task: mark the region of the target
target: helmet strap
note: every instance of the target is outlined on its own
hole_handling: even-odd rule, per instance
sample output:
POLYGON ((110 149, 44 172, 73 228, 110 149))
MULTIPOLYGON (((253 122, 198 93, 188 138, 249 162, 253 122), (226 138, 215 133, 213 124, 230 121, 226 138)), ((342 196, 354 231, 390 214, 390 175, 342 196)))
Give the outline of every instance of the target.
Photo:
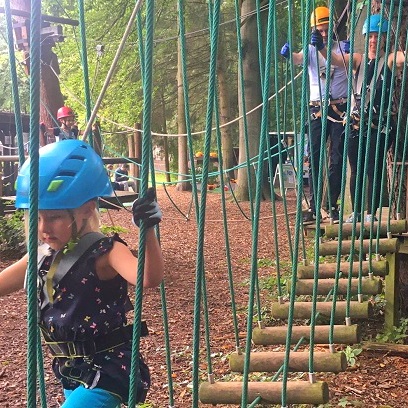
POLYGON ((84 230, 86 226, 87 221, 84 219, 82 221, 82 225, 78 232, 78 229, 77 224, 72 210, 68 209, 67 211, 70 216, 72 221, 71 224, 71 228, 72 232, 70 241, 66 244, 63 250, 64 254, 73 250, 79 241, 82 233, 84 230))

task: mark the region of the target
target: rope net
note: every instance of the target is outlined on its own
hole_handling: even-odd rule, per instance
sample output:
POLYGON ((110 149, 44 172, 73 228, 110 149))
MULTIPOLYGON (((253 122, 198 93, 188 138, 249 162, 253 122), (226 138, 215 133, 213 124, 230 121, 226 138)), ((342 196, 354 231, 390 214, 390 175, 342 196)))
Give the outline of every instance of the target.
MULTIPOLYGON (((158 173, 153 168, 152 136, 186 138, 189 173, 172 172, 178 183, 192 183, 192 203, 187 215, 180 211, 182 218, 189 219, 192 209, 197 228, 192 357, 192 404, 233 404, 245 407, 268 403, 279 404, 283 407, 298 403, 320 404, 328 401, 328 386, 319 379, 318 372, 345 370, 345 354, 337 352, 335 345, 358 343, 361 339, 357 320, 369 318, 373 303, 383 292, 384 279, 387 284, 385 299, 395 298, 397 267, 394 260, 400 246, 395 235, 406 232, 405 163, 407 137, 405 93, 406 61, 406 27, 403 23, 404 2, 382 2, 378 11, 380 28, 386 19, 389 29, 379 34, 375 52, 371 48, 370 35, 361 35, 362 22, 374 16, 370 8, 358 9, 356 2, 345 4, 345 14, 335 10, 335 1, 328 3, 327 42, 319 53, 315 51, 322 43, 311 45, 317 26, 311 26, 310 21, 318 18, 314 2, 271 2, 267 8, 258 2, 234 2, 232 23, 226 28, 222 26, 221 1, 208 2, 207 45, 209 52, 206 95, 201 95, 204 129, 196 131, 192 113, 189 64, 189 39, 185 27, 185 2, 178 0, 180 74, 183 93, 179 95, 184 116, 183 131, 177 134, 157 133, 152 129, 152 95, 154 91, 154 2, 148 2, 139 10, 135 7, 144 106, 142 157, 139 180, 142 194, 158 173), (211 305, 207 295, 205 243, 206 235, 205 224, 212 221, 221 222, 236 352, 229 357, 231 370, 241 373, 237 382, 221 382, 213 373, 210 321, 211 305), (249 261, 248 297, 245 340, 239 334, 240 317, 235 296, 234 263, 230 247, 228 201, 230 195, 234 198, 251 233, 251 257, 249 261), (237 53, 233 62, 238 78, 238 118, 227 122, 222 118, 219 64, 223 45, 221 28, 236 38, 237 53), (260 221, 269 222, 274 244, 270 249, 271 302, 266 319, 261 294, 264 289, 259 273, 259 247, 265 238, 260 232, 260 221), (239 127, 239 160, 235 167, 224 166, 225 138, 222 132, 237 123, 239 127), (217 177, 222 214, 219 220, 206 213, 210 180, 217 177), (283 241, 289 249, 289 267, 280 252, 283 241), (261 202, 270 200, 270 214, 261 213, 261 202), (309 373, 308 381, 299 381, 293 371, 309 373), (330 354, 317 351, 316 344, 328 344, 330 354), (235 192, 230 182, 231 174, 237 175, 238 185, 235 192), (200 371, 200 359, 205 354, 207 373, 200 371), (210 153, 216 149, 218 167, 214 169, 210 153), (255 372, 273 372, 262 382, 255 372), (198 161, 194 149, 200 143, 202 156, 198 161), (243 209, 240 200, 247 197, 251 204, 243 209), (281 47, 285 42, 289 44, 285 60, 281 47), (269 351, 279 345, 279 352, 269 351)), ((39 90, 34 82, 40 68, 35 65, 38 57, 34 40, 31 47, 32 119, 38 123, 39 90)), ((169 406, 174 406, 165 284, 161 287, 169 379, 169 406)), ((29 323, 30 338, 29 373, 36 373, 37 328, 29 323)), ((97 105, 92 106, 88 80, 85 74, 86 118, 104 118, 97 105)), ((390 300, 386 307, 386 325, 395 325, 398 315, 397 306, 390 300)), ((37 135, 31 122, 30 156, 35 157, 37 135)), ((86 61, 86 30, 81 28, 82 62, 86 61)), ((105 153, 120 155, 111 144, 105 143, 105 153)), ((140 322, 142 304, 136 304, 135 322, 140 322)), ((36 312, 35 294, 28 315, 33 317, 36 312)), ((80 6, 81 25, 86 23, 80 6)), ((144 251, 142 235, 139 255, 144 251)), ((139 342, 135 340, 134 349, 138 353, 139 342)), ((176 207, 178 197, 170 197, 176 207)), ((32 226, 32 236, 36 236, 36 226, 32 226)), ((30 254, 34 254, 37 247, 30 247, 30 254)), ((35 374, 30 383, 36 386, 35 374)), ((135 406, 131 395, 129 406, 135 406)), ((135 339, 139 329, 135 324, 135 339)), ((33 39, 40 35, 33 31, 33 39)))

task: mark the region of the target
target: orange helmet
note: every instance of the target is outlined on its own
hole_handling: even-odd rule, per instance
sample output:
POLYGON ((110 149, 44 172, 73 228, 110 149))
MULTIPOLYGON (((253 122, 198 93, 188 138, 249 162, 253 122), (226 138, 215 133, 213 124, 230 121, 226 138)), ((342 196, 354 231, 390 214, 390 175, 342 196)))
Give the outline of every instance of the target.
POLYGON ((57 120, 60 120, 67 117, 74 117, 75 115, 72 109, 66 106, 62 106, 64 107, 59 108, 57 112, 57 120))
POLYGON ((329 9, 326 7, 317 7, 311 14, 310 21, 311 27, 314 27, 318 25, 325 24, 329 23, 329 9))

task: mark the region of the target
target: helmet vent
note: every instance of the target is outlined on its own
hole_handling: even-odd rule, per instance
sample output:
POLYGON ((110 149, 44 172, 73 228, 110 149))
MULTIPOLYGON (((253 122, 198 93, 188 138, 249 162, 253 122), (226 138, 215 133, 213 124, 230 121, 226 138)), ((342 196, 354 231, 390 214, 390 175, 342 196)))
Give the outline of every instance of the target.
POLYGON ((62 171, 58 173, 58 176, 62 176, 73 177, 76 175, 76 172, 70 171, 62 171))
POLYGON ((80 155, 73 155, 69 157, 69 159, 78 160, 85 161, 85 157, 80 155))

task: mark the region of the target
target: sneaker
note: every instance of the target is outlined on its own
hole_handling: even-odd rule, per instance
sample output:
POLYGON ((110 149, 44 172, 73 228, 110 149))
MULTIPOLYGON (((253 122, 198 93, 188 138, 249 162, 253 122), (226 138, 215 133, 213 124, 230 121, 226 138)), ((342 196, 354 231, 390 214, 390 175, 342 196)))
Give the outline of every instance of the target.
POLYGON ((308 223, 315 222, 316 218, 316 216, 313 212, 312 210, 308 210, 303 216, 303 221, 304 223, 308 223))
POLYGON ((371 223, 373 220, 374 222, 378 221, 377 217, 376 216, 371 214, 367 214, 364 218, 365 223, 371 223))
POLYGON ((353 223, 355 218, 356 218, 356 222, 360 222, 361 220, 361 214, 359 213, 352 212, 348 218, 346 219, 345 223, 353 223))
POLYGON ((339 212, 337 208, 332 207, 331 212, 331 218, 332 222, 338 222, 339 220, 339 212))

